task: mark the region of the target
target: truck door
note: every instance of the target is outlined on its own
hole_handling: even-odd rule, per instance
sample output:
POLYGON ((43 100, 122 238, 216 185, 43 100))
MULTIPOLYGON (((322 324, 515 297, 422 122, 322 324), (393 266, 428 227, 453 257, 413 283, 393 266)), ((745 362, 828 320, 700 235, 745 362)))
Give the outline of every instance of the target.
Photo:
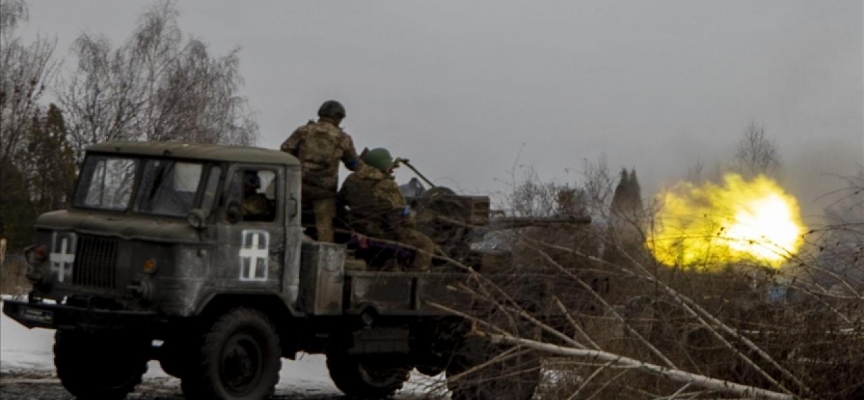
POLYGON ((260 165, 247 165, 237 164, 230 169, 226 181, 224 196, 225 223, 220 225, 219 239, 220 245, 219 258, 213 261, 221 266, 214 269, 225 286, 243 291, 280 291, 282 284, 282 264, 285 259, 285 204, 283 183, 285 171, 282 166, 260 165))

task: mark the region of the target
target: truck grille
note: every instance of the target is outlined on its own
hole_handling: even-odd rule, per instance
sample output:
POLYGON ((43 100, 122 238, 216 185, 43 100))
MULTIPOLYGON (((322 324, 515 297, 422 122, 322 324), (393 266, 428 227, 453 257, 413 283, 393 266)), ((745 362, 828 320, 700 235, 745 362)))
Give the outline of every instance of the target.
POLYGON ((118 243, 117 239, 86 236, 80 236, 78 240, 72 280, 74 285, 108 289, 114 289, 116 285, 116 264, 118 243))

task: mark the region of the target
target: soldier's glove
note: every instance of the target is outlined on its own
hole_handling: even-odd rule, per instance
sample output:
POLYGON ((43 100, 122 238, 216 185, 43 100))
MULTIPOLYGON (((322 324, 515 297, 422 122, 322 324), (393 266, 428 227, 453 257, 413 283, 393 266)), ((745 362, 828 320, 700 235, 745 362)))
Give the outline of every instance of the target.
POLYGON ((406 206, 399 210, 399 215, 400 219, 397 225, 400 228, 410 228, 412 229, 416 228, 416 219, 414 214, 412 211, 410 206, 406 206))

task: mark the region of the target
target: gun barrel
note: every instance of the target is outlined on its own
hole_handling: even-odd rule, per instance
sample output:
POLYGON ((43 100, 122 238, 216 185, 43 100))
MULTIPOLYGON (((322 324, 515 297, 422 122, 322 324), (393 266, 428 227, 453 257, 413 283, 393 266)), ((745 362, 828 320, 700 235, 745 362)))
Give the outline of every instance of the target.
POLYGON ((593 221, 590 216, 568 216, 564 217, 501 217, 492 219, 489 224, 488 228, 492 230, 509 229, 544 226, 582 224, 589 224, 593 221))
POLYGON ((407 160, 399 158, 398 157, 398 162, 406 166, 410 169, 419 177, 429 185, 431 186, 429 187, 435 188, 436 186, 432 181, 427 178, 407 160))

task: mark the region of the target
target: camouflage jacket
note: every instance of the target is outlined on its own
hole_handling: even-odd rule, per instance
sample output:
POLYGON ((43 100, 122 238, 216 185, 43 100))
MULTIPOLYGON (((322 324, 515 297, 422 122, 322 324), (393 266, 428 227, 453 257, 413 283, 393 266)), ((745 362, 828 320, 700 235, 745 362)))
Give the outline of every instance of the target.
POLYGON ((303 175, 302 182, 304 199, 309 200, 335 197, 338 183, 338 165, 341 160, 349 170, 354 170, 359 162, 357 154, 351 137, 334 124, 323 119, 316 122, 310 122, 296 129, 281 146, 281 150, 297 157, 301 162, 303 175))
POLYGON ((348 176, 339 191, 338 198, 342 204, 350 208, 349 216, 351 227, 363 234, 385 238, 393 235, 406 220, 402 215, 408 203, 392 176, 377 169, 361 163, 357 171, 348 176))
POLYGON ((244 216, 247 216, 253 219, 264 218, 270 218, 272 210, 269 202, 265 196, 261 194, 253 194, 253 195, 245 197, 243 203, 243 210, 244 216))

